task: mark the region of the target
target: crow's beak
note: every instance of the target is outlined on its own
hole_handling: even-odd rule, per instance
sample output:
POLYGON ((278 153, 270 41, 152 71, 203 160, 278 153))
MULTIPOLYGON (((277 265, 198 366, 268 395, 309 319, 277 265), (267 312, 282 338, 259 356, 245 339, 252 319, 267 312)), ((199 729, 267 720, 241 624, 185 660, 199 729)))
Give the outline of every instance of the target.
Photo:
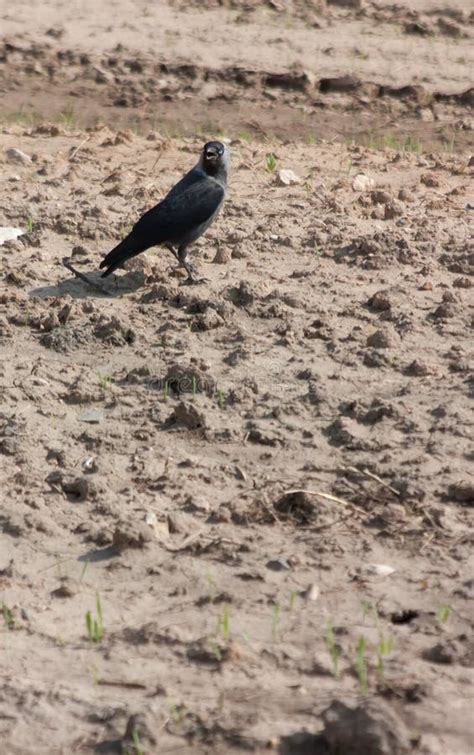
POLYGON ((207 150, 206 149, 205 156, 207 161, 213 161, 218 159, 219 155, 217 150, 211 148, 207 150))

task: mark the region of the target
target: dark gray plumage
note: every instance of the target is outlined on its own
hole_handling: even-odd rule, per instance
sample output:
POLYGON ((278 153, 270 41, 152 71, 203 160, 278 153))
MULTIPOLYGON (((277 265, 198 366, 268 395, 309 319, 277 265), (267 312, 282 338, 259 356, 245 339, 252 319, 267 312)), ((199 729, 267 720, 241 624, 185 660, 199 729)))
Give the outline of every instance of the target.
POLYGON ((100 268, 107 268, 101 277, 106 277, 126 261, 153 246, 165 245, 174 255, 187 272, 189 282, 196 282, 192 265, 186 259, 187 247, 202 235, 216 218, 224 199, 226 188, 229 163, 229 149, 220 141, 210 141, 204 145, 199 161, 170 191, 162 201, 143 215, 134 226, 130 234, 107 255, 100 264, 100 268))

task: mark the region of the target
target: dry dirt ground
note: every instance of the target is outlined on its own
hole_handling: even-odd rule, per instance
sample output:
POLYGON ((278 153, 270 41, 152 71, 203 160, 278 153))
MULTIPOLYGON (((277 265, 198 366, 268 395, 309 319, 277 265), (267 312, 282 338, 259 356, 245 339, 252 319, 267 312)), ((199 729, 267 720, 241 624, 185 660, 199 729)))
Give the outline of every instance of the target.
POLYGON ((472 743, 472 506, 472 219, 472 15, 469 2, 283 2, 46 2, 1 5, 0 225, 22 227, 27 234, 0 247, 0 639, 1 647, 0 730, 5 754, 20 755, 85 753, 343 755, 469 755, 472 743), (192 258, 208 282, 189 288, 165 250, 150 251, 108 280, 103 293, 76 278, 61 265, 64 256, 98 282, 98 261, 195 161, 205 138, 219 136, 230 141, 233 166, 228 197, 219 220, 198 243, 192 258), (292 169, 301 182, 282 186, 279 170, 292 169))

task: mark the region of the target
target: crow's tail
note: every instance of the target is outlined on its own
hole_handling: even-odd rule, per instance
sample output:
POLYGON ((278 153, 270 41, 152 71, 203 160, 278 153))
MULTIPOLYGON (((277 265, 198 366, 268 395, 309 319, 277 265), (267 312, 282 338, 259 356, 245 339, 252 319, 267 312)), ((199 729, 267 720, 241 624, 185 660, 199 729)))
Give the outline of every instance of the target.
POLYGON ((108 276, 125 261, 134 257, 147 249, 149 245, 145 243, 138 237, 132 232, 112 250, 110 251, 100 264, 100 268, 107 268, 101 277, 104 278, 108 276))

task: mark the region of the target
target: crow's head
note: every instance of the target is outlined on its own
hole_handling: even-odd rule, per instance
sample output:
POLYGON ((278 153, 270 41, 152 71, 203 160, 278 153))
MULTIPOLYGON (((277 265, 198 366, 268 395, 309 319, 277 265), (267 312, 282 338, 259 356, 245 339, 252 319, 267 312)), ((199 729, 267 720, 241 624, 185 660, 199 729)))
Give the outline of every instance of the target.
POLYGON ((210 141, 204 145, 201 158, 201 163, 204 170, 209 176, 226 178, 228 169, 229 159, 229 148, 221 142, 217 141, 210 141))

